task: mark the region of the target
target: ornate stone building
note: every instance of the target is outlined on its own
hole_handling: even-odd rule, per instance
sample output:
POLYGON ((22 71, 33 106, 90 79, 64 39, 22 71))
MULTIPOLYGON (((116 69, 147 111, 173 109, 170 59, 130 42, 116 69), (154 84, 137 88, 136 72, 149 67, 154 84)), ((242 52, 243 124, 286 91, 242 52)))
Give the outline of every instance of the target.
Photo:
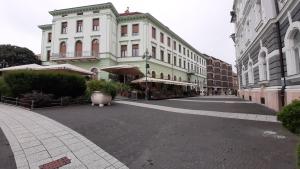
POLYGON ((143 57, 148 49, 151 57, 148 63, 149 67, 147 74, 150 77, 161 79, 192 83, 202 90, 206 82, 206 57, 182 38, 175 33, 149 13, 131 12, 127 10, 123 13, 118 13, 112 3, 100 4, 50 11, 53 19, 51 24, 38 26, 42 31, 42 46, 41 59, 45 65, 53 64, 68 63, 96 72, 98 79, 106 79, 110 78, 108 73, 100 70, 104 67, 118 65, 130 65, 137 66, 146 75, 145 59, 143 57))
POLYGON ((235 32, 232 36, 235 41, 237 65, 240 82, 239 95, 245 99, 266 105, 266 106, 275 110, 280 110, 282 106, 288 104, 294 99, 298 99, 300 95, 300 60, 299 56, 300 42, 300 0, 235 0, 234 2, 231 21, 235 24, 235 32))

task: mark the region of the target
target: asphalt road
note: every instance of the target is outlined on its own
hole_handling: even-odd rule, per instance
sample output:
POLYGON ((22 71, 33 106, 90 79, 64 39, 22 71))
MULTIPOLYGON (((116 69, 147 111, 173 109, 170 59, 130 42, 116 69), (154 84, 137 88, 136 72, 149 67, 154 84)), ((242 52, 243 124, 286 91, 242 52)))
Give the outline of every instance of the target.
POLYGON ((0 127, 0 169, 15 169, 17 168, 16 165, 14 158, 14 156, 7 139, 6 138, 3 132, 0 127))
MULTIPOLYGON (((296 165, 296 157, 295 153, 297 138, 286 130, 278 123, 271 123, 241 120, 220 118, 192 115, 188 115, 118 104, 114 104, 113 106, 101 108, 88 105, 84 106, 75 106, 59 108, 40 109, 36 111, 66 125, 80 133, 114 156, 132 169, 221 169, 294 169, 296 165)), ((218 103, 214 106, 222 110, 230 111, 223 105, 218 103)), ((158 101, 159 104, 164 101, 158 101)), ((249 113, 253 111, 248 109, 249 113)))

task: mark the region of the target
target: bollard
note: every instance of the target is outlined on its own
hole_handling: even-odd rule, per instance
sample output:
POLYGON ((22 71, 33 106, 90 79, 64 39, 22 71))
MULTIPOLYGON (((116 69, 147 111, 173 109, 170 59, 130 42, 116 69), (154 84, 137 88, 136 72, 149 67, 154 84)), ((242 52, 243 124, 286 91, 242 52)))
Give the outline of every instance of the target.
POLYGON ((34 106, 34 100, 32 100, 31 103, 31 110, 33 110, 34 106))

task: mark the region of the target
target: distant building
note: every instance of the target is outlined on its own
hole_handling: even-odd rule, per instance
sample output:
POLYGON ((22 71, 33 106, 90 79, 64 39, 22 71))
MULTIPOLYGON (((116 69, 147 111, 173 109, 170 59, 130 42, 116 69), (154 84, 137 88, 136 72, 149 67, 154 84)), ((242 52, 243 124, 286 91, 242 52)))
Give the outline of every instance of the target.
POLYGON ((38 26, 42 31, 42 46, 41 59, 44 64, 52 64, 69 63, 97 73, 98 79, 110 79, 109 73, 100 70, 104 67, 118 65, 129 65, 138 66, 142 72, 150 77, 169 80, 192 83, 199 88, 203 89, 206 79, 206 57, 192 46, 155 18, 150 13, 130 12, 128 10, 123 13, 118 13, 115 8, 111 3, 86 6, 57 10, 49 12, 53 17, 52 24, 38 26), (148 72, 146 72, 144 55, 147 49, 152 57, 149 61, 149 67, 148 72))
POLYGON ((233 76, 233 94, 236 94, 239 88, 238 79, 237 73, 233 73, 232 78, 233 76))
POLYGON ((215 95, 232 94, 233 90, 233 84, 232 69, 232 65, 229 64, 216 58, 210 56, 209 58, 208 56, 207 67, 207 91, 209 95, 215 95))
POLYGON ((235 32, 232 36, 235 42, 238 74, 240 81, 239 95, 245 99, 266 105, 268 107, 278 111, 283 106, 290 103, 294 99, 299 99, 300 95, 300 60, 299 56, 300 50, 300 0, 234 0, 233 10, 231 13, 232 17, 231 22, 235 23, 235 32))

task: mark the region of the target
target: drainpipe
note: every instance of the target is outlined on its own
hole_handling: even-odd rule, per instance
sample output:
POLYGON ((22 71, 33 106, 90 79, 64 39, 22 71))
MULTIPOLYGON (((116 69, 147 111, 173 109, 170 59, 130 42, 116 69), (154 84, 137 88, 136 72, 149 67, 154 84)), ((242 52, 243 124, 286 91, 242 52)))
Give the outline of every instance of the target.
MULTIPOLYGON (((276 23, 277 32, 278 38, 277 38, 279 50, 280 61, 281 73, 281 84, 282 86, 280 95, 281 95, 282 106, 286 105, 285 104, 285 97, 286 81, 285 77, 284 62, 283 54, 282 47, 283 49, 282 44, 282 42, 280 28, 280 26, 279 19, 276 23)), ((278 16, 279 12, 279 8, 278 1, 276 0, 274 0, 275 4, 276 12, 276 16, 278 16)))

